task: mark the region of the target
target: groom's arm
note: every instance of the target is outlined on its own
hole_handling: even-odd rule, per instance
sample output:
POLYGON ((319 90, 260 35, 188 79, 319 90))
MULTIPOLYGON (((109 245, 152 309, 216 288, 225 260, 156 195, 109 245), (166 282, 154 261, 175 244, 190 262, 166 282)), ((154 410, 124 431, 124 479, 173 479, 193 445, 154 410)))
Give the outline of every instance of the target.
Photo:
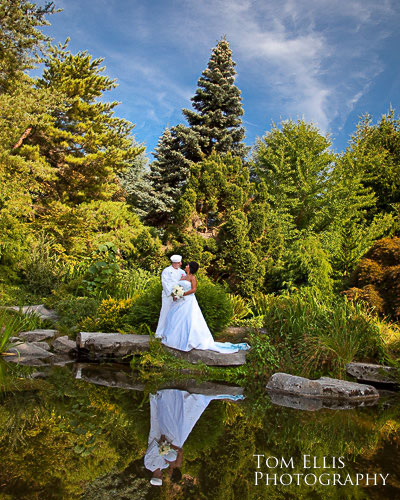
POLYGON ((167 268, 167 269, 164 269, 161 275, 161 281, 163 290, 166 295, 169 296, 171 295, 173 284, 167 268))

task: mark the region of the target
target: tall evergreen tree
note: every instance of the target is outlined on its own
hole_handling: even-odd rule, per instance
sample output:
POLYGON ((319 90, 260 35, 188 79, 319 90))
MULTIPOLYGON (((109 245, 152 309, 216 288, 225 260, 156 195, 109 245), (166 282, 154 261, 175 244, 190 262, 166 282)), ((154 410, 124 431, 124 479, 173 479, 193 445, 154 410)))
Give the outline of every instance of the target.
POLYGON ((49 89, 53 92, 63 94, 67 106, 64 110, 56 109, 52 114, 55 118, 54 124, 45 130, 39 130, 29 138, 29 143, 38 146, 41 154, 54 169, 56 174, 54 180, 48 184, 48 191, 43 200, 45 204, 54 200, 71 205, 94 200, 120 199, 123 195, 117 174, 127 169, 133 160, 143 149, 136 146, 132 134, 133 125, 126 120, 114 117, 114 109, 119 102, 102 102, 98 100, 107 91, 116 87, 115 81, 102 74, 105 69, 101 67, 102 59, 94 59, 84 51, 74 55, 67 51, 66 45, 55 47, 48 56, 43 76, 38 83, 40 88, 49 89))
POLYGON ((179 198, 188 179, 190 170, 190 162, 182 153, 179 149, 179 142, 168 127, 164 131, 153 154, 155 159, 150 168, 149 180, 151 181, 153 195, 149 201, 148 212, 146 219, 153 224, 160 226, 164 225, 170 221, 172 212, 176 202, 179 198))
POLYGON ((58 11, 55 8, 54 2, 47 2, 44 7, 39 7, 35 3, 24 0, 1 0, 0 5, 0 92, 4 92, 8 89, 15 83, 15 79, 25 70, 33 68, 41 49, 45 43, 49 42, 51 39, 40 31, 39 27, 49 25, 45 17, 58 11))
POLYGON ((235 64, 232 58, 232 52, 227 40, 223 38, 213 50, 207 67, 198 81, 198 88, 191 100, 193 104, 193 110, 186 109, 182 111, 189 125, 182 124, 165 130, 159 142, 154 155, 156 159, 151 165, 150 179, 153 185, 154 193, 150 217, 153 223, 158 224, 161 220, 161 225, 170 219, 175 204, 181 193, 188 179, 191 162, 199 162, 206 158, 214 151, 224 155, 229 152, 234 156, 244 159, 247 153, 248 149, 243 142, 245 135, 241 117, 243 113, 240 90, 235 86, 235 64))
POLYGON ((232 59, 232 53, 228 41, 223 37, 213 50, 207 67, 198 81, 198 88, 191 100, 194 110, 186 109, 182 110, 191 130, 185 130, 183 126, 178 129, 177 136, 187 147, 190 143, 190 134, 192 130, 197 137, 199 149, 191 148, 185 151, 191 161, 199 161, 205 156, 209 156, 213 150, 221 154, 228 152, 243 159, 247 155, 248 149, 243 142, 245 135, 241 117, 243 113, 240 90, 235 86, 235 63, 232 59))
POLYGON ((356 133, 352 136, 351 149, 345 153, 353 163, 356 171, 361 175, 363 184, 372 189, 377 199, 376 211, 370 213, 370 220, 376 212, 394 213, 400 204, 400 119, 395 117, 394 111, 390 110, 388 114, 382 116, 381 120, 376 124, 372 123, 371 115, 365 115, 357 127, 356 133))

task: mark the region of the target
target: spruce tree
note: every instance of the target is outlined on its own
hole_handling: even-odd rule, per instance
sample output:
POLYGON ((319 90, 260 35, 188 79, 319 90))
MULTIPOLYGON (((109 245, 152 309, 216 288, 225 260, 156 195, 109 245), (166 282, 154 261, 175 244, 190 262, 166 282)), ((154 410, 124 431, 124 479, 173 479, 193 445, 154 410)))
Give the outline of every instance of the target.
POLYGON ((193 104, 193 110, 186 109, 182 110, 189 125, 180 124, 165 131, 159 142, 154 155, 156 159, 150 167, 150 178, 154 191, 149 218, 154 224, 161 225, 170 220, 175 203, 181 194, 188 179, 191 162, 199 162, 205 159, 214 151, 222 155, 229 152, 234 156, 242 159, 246 156, 248 149, 243 142, 245 134, 241 118, 243 114, 240 91, 235 85, 235 64, 232 59, 232 52, 227 41, 224 37, 213 50, 207 67, 198 81, 198 88, 191 100, 193 104))
MULTIPOLYGON (((245 131, 242 125, 241 117, 243 113, 240 90, 235 86, 235 63, 232 59, 232 52, 228 42, 224 37, 217 44, 213 51, 207 66, 198 81, 198 88, 191 100, 194 110, 184 109, 182 111, 189 125, 190 131, 186 130, 182 126, 178 130, 178 137, 187 147, 190 143, 190 134, 192 130, 197 137, 198 143, 202 156, 209 156, 213 150, 221 154, 229 152, 233 155, 244 159, 248 151, 243 142, 245 135, 245 131)), ((200 161, 199 152, 195 147, 187 150, 187 154, 192 161, 200 161)))
POLYGON ((188 161, 179 149, 179 145, 177 139, 168 127, 164 131, 153 154, 155 159, 150 168, 149 178, 152 188, 152 195, 149 201, 147 219, 151 223, 161 226, 170 222, 173 209, 177 200, 180 196, 185 185, 188 179, 190 168, 190 161, 188 161))

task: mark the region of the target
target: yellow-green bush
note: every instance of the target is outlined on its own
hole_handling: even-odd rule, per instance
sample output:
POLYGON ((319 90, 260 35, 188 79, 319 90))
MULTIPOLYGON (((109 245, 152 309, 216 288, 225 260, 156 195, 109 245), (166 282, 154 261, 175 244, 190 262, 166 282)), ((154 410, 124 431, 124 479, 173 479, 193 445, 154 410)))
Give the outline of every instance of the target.
POLYGON ((96 313, 95 317, 86 317, 80 324, 81 329, 90 331, 97 330, 108 332, 116 331, 122 328, 126 320, 126 316, 133 304, 133 300, 131 298, 121 299, 108 298, 101 301, 96 313))

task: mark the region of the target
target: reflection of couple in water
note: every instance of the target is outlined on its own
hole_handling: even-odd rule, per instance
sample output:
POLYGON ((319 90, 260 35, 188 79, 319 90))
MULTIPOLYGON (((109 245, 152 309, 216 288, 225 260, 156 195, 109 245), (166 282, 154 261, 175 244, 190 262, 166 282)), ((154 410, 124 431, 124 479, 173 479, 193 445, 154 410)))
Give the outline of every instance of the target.
POLYGON ((217 399, 226 399, 235 400, 242 399, 244 396, 234 396, 225 394, 209 396, 198 394, 192 394, 188 392, 175 389, 159 390, 155 395, 150 395, 151 427, 148 442, 148 447, 144 459, 145 467, 153 473, 151 481, 152 485, 158 486, 162 485, 163 470, 168 468, 168 473, 173 481, 178 481, 181 476, 180 469, 183 458, 183 445, 198 420, 211 401, 217 399))

